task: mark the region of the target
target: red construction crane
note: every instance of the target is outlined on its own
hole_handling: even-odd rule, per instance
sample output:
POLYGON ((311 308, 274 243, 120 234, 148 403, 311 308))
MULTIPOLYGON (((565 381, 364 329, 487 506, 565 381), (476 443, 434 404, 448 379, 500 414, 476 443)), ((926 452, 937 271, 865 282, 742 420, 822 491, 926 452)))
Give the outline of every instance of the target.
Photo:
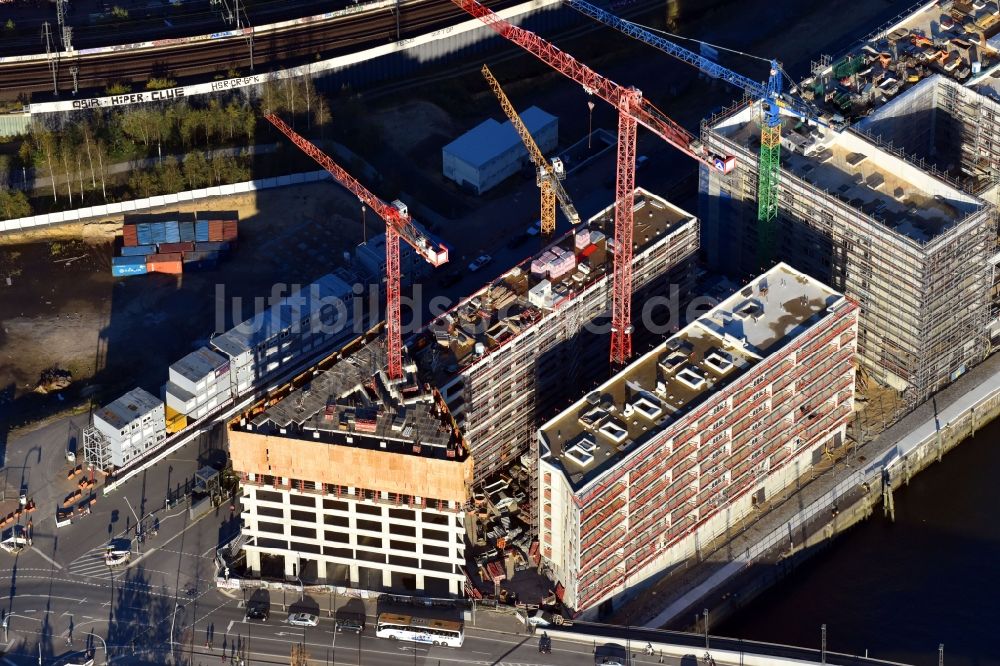
POLYGON ((412 221, 404 204, 398 200, 389 205, 373 194, 317 147, 292 129, 274 114, 268 113, 264 116, 303 151, 329 172, 337 182, 357 196, 361 202, 377 213, 386 222, 386 256, 387 328, 389 376, 392 380, 403 378, 400 300, 400 274, 399 239, 403 239, 429 263, 436 267, 448 262, 448 248, 431 240, 412 221))
POLYGON ((511 24, 475 0, 451 0, 460 8, 480 20, 500 35, 524 49, 554 69, 582 85, 588 94, 595 94, 619 110, 615 222, 611 362, 622 366, 631 356, 631 320, 634 182, 637 123, 642 125, 681 151, 712 168, 725 173, 732 171, 736 158, 711 154, 699 140, 644 98, 639 90, 633 87, 624 87, 604 77, 530 31, 511 24))

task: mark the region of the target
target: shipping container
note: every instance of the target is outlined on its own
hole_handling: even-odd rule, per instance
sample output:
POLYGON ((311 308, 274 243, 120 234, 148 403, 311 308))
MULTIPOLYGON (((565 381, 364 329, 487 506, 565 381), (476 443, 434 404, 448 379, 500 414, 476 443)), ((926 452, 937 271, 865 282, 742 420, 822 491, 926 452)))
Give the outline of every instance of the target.
POLYGON ((178 221, 167 221, 165 224, 165 238, 167 243, 176 243, 180 242, 179 225, 178 221))
POLYGON ((197 220, 195 223, 195 240, 199 242, 205 242, 209 241, 209 224, 207 220, 197 220))
POLYGON ((223 220, 209 220, 209 234, 208 241, 223 241, 223 220))
POLYGON ((238 228, 237 221, 233 220, 225 220, 223 223, 223 240, 228 241, 233 241, 237 240, 238 234, 238 228))
POLYGON ((152 222, 150 226, 154 243, 157 245, 168 242, 166 232, 166 226, 164 222, 152 222))
POLYGON ((165 406, 165 412, 166 430, 169 435, 181 431, 187 424, 187 417, 186 415, 175 410, 168 406, 165 406))
POLYGON ((126 246, 121 249, 121 256, 144 256, 157 253, 156 247, 152 245, 139 245, 135 246, 126 246))
POLYGON ((135 225, 128 224, 123 226, 123 237, 125 246, 134 246, 138 245, 137 231, 135 225))
POLYGON ((159 252, 162 254, 181 253, 190 252, 195 250, 195 244, 192 242, 172 242, 159 245, 159 252))
POLYGON ((137 235, 137 244, 142 245, 154 245, 153 236, 149 223, 140 223, 136 225, 137 235))
POLYGON ((112 257, 112 275, 117 277, 124 276, 145 274, 147 271, 146 256, 125 256, 121 257, 112 257))
POLYGON ((183 272, 182 256, 179 252, 169 254, 158 254, 148 256, 146 265, 148 272, 155 272, 173 274, 178 274, 183 272))
POLYGON ((204 258, 192 261, 184 260, 183 267, 185 272, 193 272, 215 270, 218 265, 217 259, 209 258, 204 258))
POLYGON ((179 224, 179 228, 180 242, 193 242, 196 240, 195 235, 195 223, 192 221, 181 221, 179 224))
POLYGON ((194 245, 194 251, 199 252, 213 252, 223 254, 229 250, 229 243, 225 242, 199 242, 194 245))

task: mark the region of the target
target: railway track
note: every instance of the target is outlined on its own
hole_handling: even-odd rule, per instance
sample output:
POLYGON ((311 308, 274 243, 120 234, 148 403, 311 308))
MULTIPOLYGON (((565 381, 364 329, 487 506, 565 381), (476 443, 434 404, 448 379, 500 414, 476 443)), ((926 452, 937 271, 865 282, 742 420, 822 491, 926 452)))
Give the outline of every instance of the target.
MULTIPOLYGON (((88 91, 102 90, 112 81, 143 83, 151 78, 169 78, 185 83, 203 80, 206 75, 225 74, 231 69, 250 74, 249 46, 243 37, 223 40, 211 40, 157 48, 96 54, 59 59, 57 71, 58 86, 62 97, 69 95, 73 84, 71 68, 76 67, 80 97, 88 91)), ((263 33, 254 37, 254 71, 262 72, 344 54, 365 47, 388 43, 396 39, 396 18, 393 9, 380 9, 341 17, 325 22, 293 26, 278 32, 263 33)), ((402 39, 410 38, 467 20, 467 16, 447 0, 426 0, 400 5, 399 29, 402 39)), ((0 99, 14 99, 23 92, 50 97, 53 85, 52 71, 46 60, 0 64, 0 99)), ((486 0, 486 4, 495 10, 516 4, 517 0, 486 0)))

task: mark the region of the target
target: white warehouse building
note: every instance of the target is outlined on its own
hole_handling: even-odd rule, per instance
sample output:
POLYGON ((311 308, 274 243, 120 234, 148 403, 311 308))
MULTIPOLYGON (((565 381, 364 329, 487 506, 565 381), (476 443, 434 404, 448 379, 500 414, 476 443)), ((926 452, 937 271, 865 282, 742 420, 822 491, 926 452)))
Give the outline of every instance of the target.
POLYGON ((166 403, 168 407, 193 419, 202 418, 232 397, 232 387, 230 379, 230 360, 205 346, 184 357, 169 367, 169 380, 165 387, 166 403))
MULTIPOLYGON (((481 195, 530 163, 530 157, 511 121, 501 123, 489 118, 442 148, 443 175, 462 186, 481 195)), ((558 142, 558 118, 535 106, 531 106, 519 115, 544 155, 555 150, 558 142)))
POLYGON ((93 427, 103 436, 104 444, 101 458, 105 464, 109 463, 115 467, 121 467, 146 451, 160 444, 166 437, 165 412, 163 402, 141 388, 135 388, 116 400, 95 412, 93 418, 93 427))

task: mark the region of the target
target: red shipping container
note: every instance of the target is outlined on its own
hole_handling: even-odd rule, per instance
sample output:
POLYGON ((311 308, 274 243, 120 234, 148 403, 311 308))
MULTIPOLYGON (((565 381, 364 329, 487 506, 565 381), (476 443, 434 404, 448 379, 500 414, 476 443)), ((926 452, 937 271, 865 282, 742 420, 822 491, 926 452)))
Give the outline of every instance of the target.
POLYGON ((226 220, 223 224, 223 240, 228 241, 235 241, 238 236, 238 227, 236 221, 226 220))
POLYGON ((134 225, 123 225, 123 230, 124 246, 138 246, 137 235, 137 231, 134 225))
POLYGON ((179 274, 183 272, 182 254, 178 253, 172 253, 168 254, 160 254, 150 255, 147 259, 147 271, 172 274, 179 274))
POLYGON ((597 250, 597 246, 594 244, 590 244, 581 251, 581 257, 584 258, 588 257, 592 254, 597 250))
POLYGON ((163 243, 159 245, 159 254, 165 254, 182 253, 194 251, 194 242, 178 242, 176 243, 163 243))
POLYGON ((223 241, 223 220, 209 220, 209 241, 223 241))

